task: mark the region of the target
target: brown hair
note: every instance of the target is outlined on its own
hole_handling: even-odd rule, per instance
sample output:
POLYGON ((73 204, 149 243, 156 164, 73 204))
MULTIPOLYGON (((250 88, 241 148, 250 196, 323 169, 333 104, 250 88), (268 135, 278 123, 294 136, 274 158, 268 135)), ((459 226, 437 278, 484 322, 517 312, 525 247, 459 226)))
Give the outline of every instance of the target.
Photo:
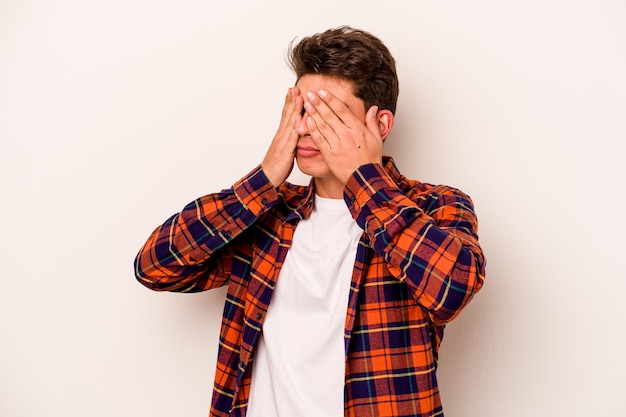
POLYGON ((353 94, 364 102, 366 110, 373 105, 377 105, 381 110, 386 109, 395 113, 399 87, 394 58, 380 39, 365 31, 354 29, 348 26, 342 26, 301 39, 294 47, 294 42, 290 43, 287 60, 289 65, 299 79, 306 74, 317 74, 334 77, 348 81, 352 84, 353 94))

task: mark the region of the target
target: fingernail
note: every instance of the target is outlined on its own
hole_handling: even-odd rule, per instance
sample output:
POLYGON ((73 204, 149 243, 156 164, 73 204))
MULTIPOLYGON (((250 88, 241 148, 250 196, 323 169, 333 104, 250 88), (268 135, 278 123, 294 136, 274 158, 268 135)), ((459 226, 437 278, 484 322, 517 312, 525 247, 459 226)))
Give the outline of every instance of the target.
POLYGON ((306 102, 305 100, 304 105, 307 110, 312 110, 313 107, 311 103, 307 101, 306 102))
POLYGON ((326 97, 327 95, 327 91, 325 90, 319 90, 319 92, 318 92, 321 97, 326 97))
POLYGON ((315 98, 315 94, 309 91, 308 93, 307 91, 307 97, 311 100, 313 100, 315 98))

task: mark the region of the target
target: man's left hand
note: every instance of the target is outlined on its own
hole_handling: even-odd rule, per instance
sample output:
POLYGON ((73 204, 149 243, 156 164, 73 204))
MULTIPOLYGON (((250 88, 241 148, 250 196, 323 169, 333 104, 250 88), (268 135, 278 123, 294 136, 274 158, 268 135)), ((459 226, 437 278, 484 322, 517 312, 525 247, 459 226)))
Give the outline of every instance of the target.
POLYGON ((382 163, 382 148, 383 142, 378 126, 378 106, 372 106, 367 110, 364 121, 355 115, 346 104, 325 89, 318 92, 308 92, 304 104, 307 115, 307 125, 311 136, 332 173, 345 184, 353 173, 362 165, 372 163, 382 163))

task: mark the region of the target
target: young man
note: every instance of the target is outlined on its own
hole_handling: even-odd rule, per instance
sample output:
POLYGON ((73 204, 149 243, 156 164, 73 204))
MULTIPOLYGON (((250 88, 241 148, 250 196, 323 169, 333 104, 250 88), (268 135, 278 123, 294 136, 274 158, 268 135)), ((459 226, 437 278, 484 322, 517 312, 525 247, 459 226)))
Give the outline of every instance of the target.
POLYGON ((287 93, 279 128, 261 164, 227 190, 198 198, 155 230, 134 261, 137 279, 150 290, 195 292, 228 285, 221 332, 210 416, 296 417, 309 416, 442 416, 442 411, 436 376, 437 354, 445 325, 457 315, 484 283, 484 258, 478 242, 476 217, 469 197, 451 187, 426 184, 402 177, 391 159, 382 155, 382 146, 393 125, 398 88, 394 59, 381 41, 367 32, 342 27, 304 38, 289 51, 297 82, 287 93), (285 182, 296 160, 300 170, 313 178, 308 186, 297 186, 285 182))

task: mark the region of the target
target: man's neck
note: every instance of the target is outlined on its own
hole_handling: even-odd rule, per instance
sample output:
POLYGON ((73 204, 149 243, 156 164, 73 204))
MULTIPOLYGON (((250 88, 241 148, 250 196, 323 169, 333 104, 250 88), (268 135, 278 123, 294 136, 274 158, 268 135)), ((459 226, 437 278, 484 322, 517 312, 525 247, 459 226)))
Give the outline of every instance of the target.
POLYGON ((321 197, 336 199, 343 199, 343 192, 345 185, 335 178, 331 179, 321 178, 315 178, 315 193, 321 197))

